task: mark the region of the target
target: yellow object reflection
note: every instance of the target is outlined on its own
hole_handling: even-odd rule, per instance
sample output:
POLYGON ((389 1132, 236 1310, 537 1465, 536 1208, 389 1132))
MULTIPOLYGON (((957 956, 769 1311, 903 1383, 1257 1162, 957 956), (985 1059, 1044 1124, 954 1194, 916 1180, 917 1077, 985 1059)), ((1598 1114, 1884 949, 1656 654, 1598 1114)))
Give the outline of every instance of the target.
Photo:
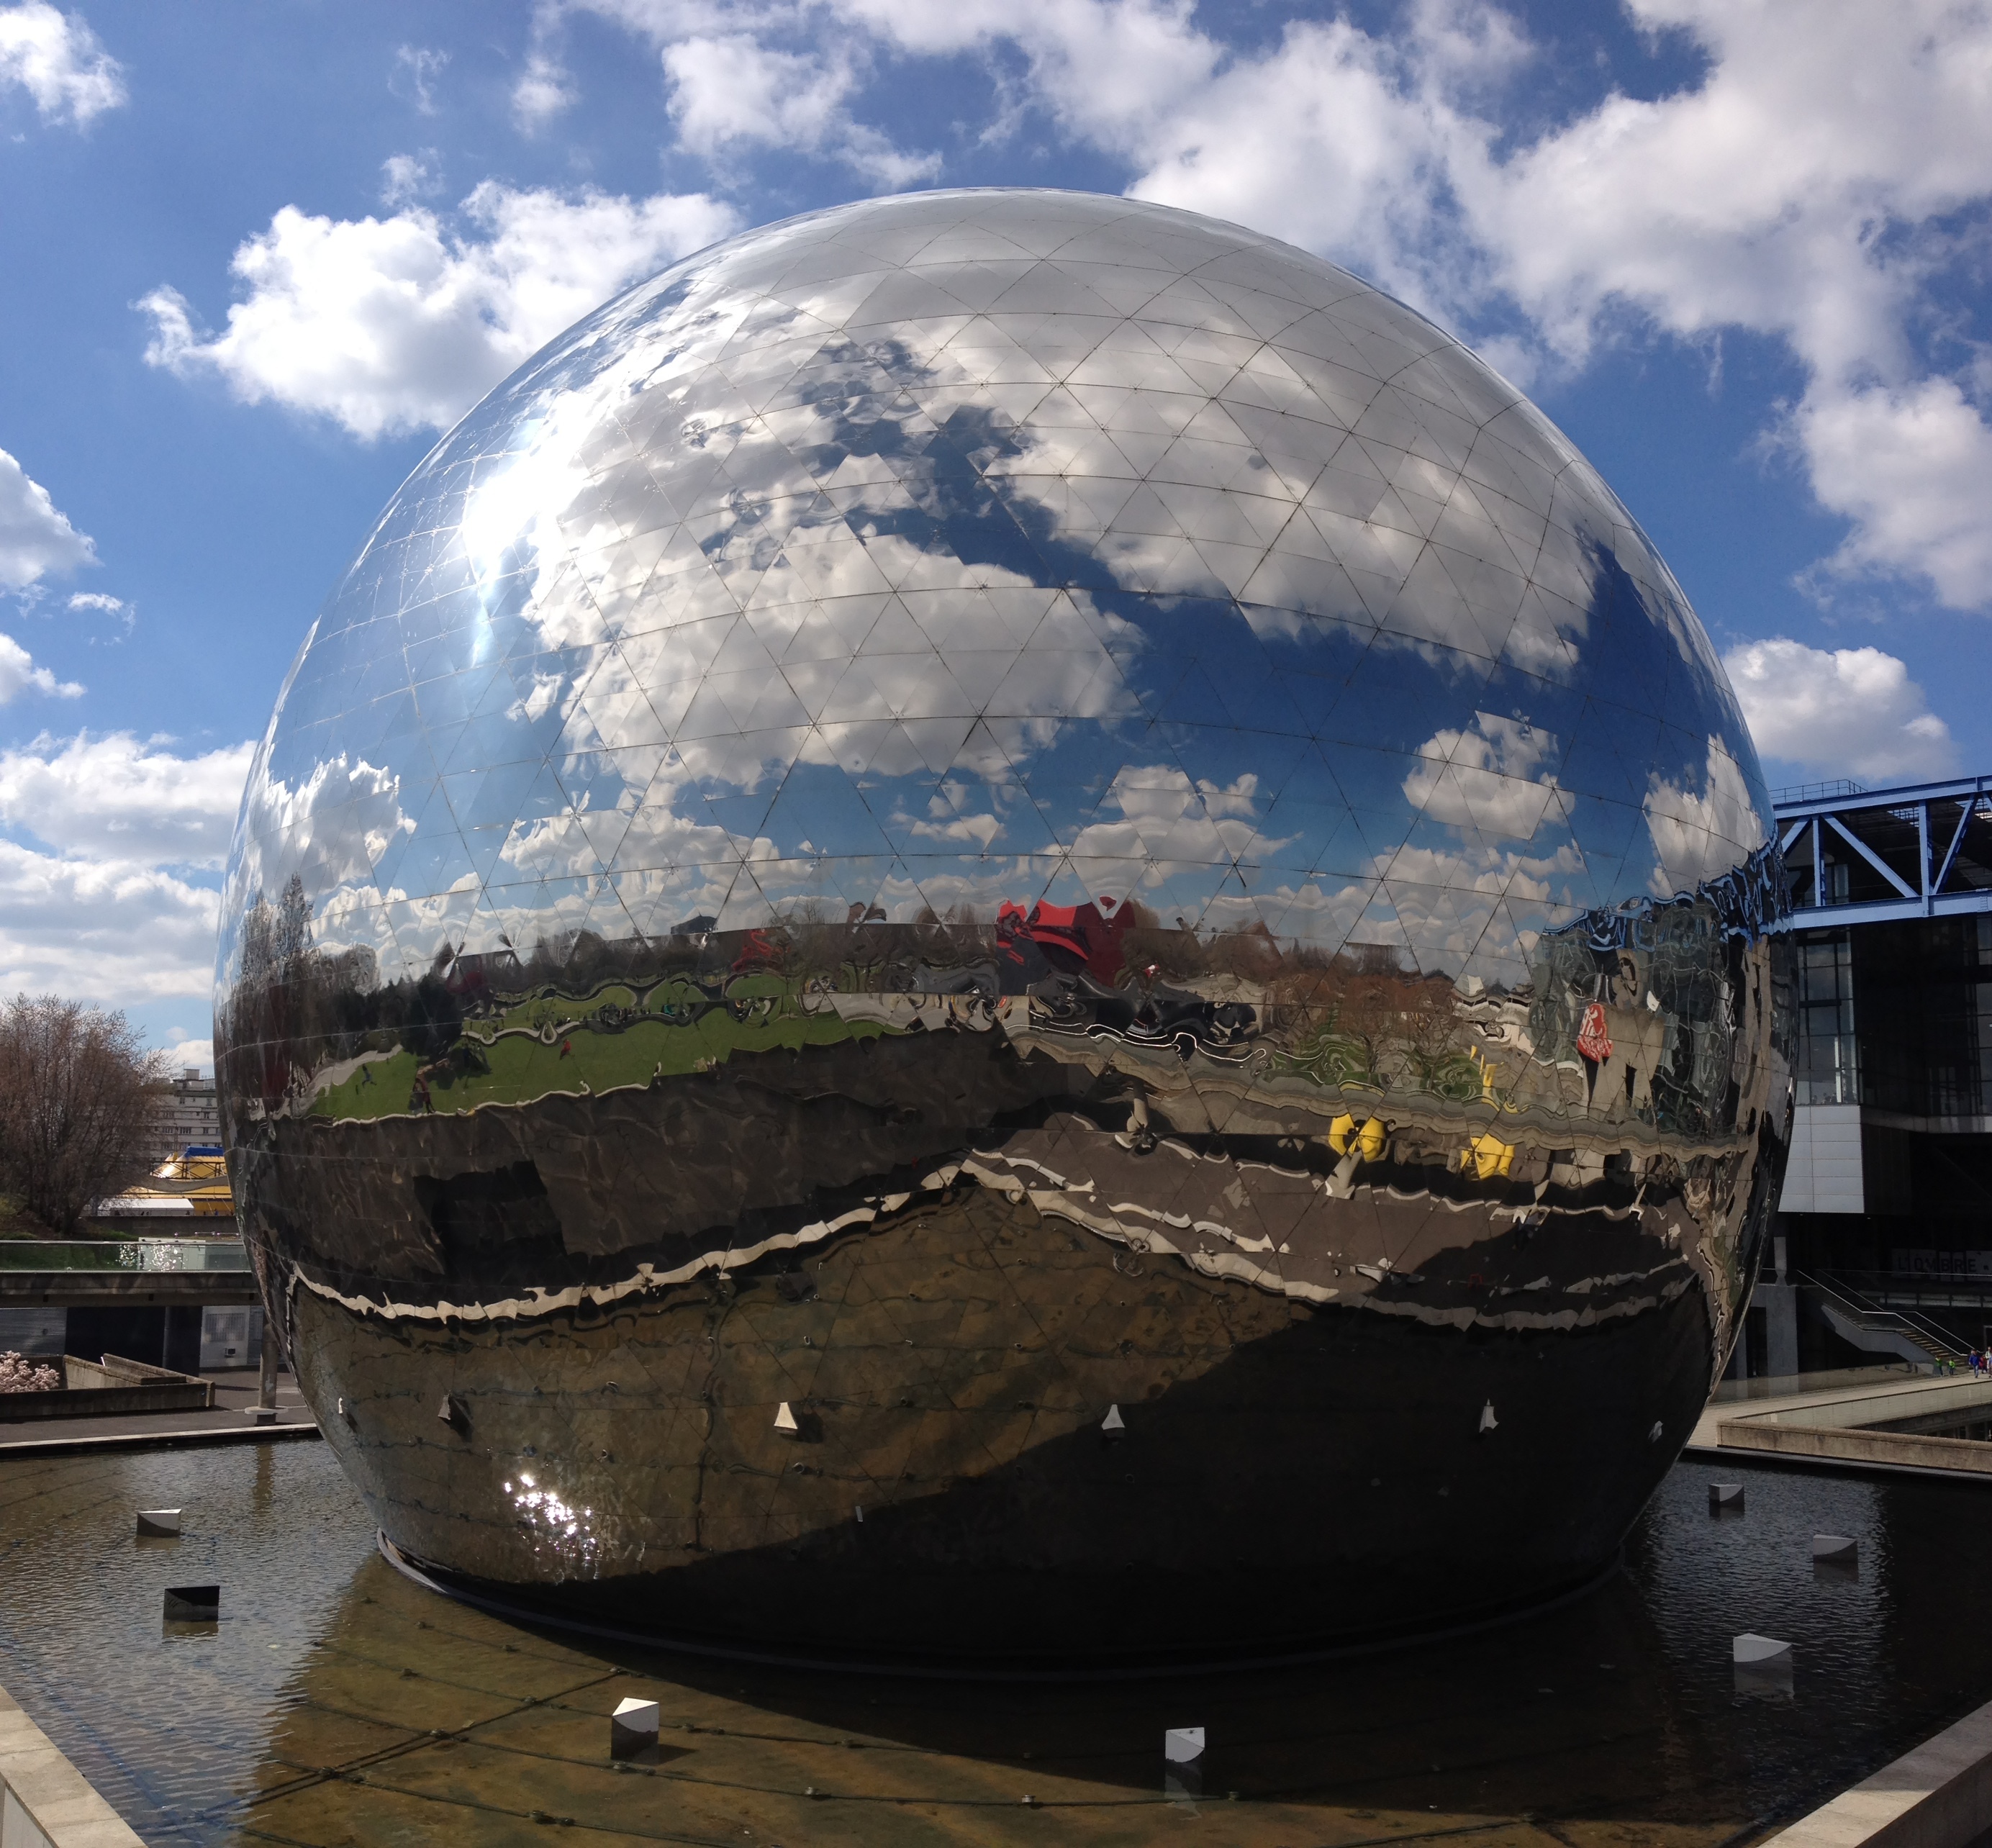
POLYGON ((1358 1129, 1353 1116, 1345 1112, 1332 1120, 1327 1134, 1329 1147, 1339 1156, 1348 1154, 1352 1147, 1363 1161, 1380 1161, 1384 1152, 1389 1132, 1380 1118, 1371 1117, 1358 1129))
POLYGON ((1489 1131, 1472 1139, 1462 1153, 1460 1165, 1462 1171, 1470 1170, 1482 1181, 1509 1176, 1516 1151, 1515 1145, 1506 1144, 1489 1131))

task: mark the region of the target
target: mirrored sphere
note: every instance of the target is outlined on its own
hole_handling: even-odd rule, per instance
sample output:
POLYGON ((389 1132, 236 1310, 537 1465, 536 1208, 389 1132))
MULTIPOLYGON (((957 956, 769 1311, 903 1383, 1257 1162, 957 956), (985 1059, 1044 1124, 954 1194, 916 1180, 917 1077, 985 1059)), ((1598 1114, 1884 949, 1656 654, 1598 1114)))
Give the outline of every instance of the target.
POLYGON ((254 764, 229 871, 217 979, 217 1063, 238 1211, 306 1396, 399 1559, 446 1584, 557 1615, 713 1647, 1049 1665, 1271 1652, 1477 1619, 1565 1591, 1600 1570, 1678 1451, 1726 1358, 1767 1223, 1790 1110, 1772 929, 1784 902, 1769 806, 1748 732, 1705 632, 1641 530, 1569 442, 1490 369, 1418 315, 1328 263, 1237 227, 1117 197, 994 190, 868 200, 738 237, 627 292, 549 346, 465 418, 396 494, 308 634, 254 764))

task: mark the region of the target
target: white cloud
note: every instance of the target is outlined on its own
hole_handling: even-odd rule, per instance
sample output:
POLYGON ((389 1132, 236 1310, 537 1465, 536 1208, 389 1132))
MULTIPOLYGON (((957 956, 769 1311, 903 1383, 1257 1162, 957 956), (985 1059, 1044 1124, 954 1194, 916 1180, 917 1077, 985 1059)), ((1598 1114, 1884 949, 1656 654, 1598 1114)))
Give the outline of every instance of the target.
POLYGON ((64 741, 43 735, 27 745, 0 752, 0 823, 28 834, 60 854, 145 865, 220 869, 225 859, 253 748, 246 743, 185 758, 127 732, 95 736, 81 732, 64 741))
POLYGON ((1806 381, 1782 429, 1823 507, 1849 524, 1829 571, 1924 578, 1947 605, 1992 608, 1992 517, 1980 488, 1992 458, 1980 362, 1936 305, 1939 285, 1965 277, 1980 244, 1968 227, 1991 205, 1992 9, 1954 0, 1819 0, 1799 14, 1775 0, 1627 0, 1642 32, 1679 32, 1704 55, 1704 73, 1684 89, 1645 100, 1614 90, 1566 119, 1516 137, 1513 117, 1546 49, 1498 9, 1414 0, 1393 33, 1372 35, 1345 18, 1292 20, 1264 48, 1238 53, 1203 26, 1214 14, 1175 0, 837 0, 815 7, 779 0, 725 9, 694 0, 591 0, 661 50, 685 146, 714 159, 749 141, 830 159, 853 159, 846 135, 882 60, 902 87, 923 59, 984 56, 997 74, 994 133, 1012 132, 1034 106, 1062 133, 1124 162, 1135 194, 1248 223, 1344 261, 1469 332, 1520 378, 1547 364, 1582 365, 1598 344, 1640 322, 1689 341, 1741 328, 1784 341, 1806 381))
POLYGON ((169 1040, 161 1048, 169 1074, 177 1076, 185 1069, 193 1069, 206 1076, 211 1076, 213 1065, 212 1035, 205 1037, 189 1038, 176 1036, 169 1040))
POLYGON ((83 733, 67 740, 46 737, 0 753, 0 820, 12 837, 0 839, 0 992, 56 990, 118 1006, 172 996, 206 997, 211 980, 220 898, 203 881, 223 861, 252 748, 247 743, 187 758, 126 734, 97 737, 83 733))
MULTIPOLYGON (((1980 486, 1992 463, 1992 438, 1969 377, 1932 371, 1911 338, 1931 282, 1959 250, 1946 217, 1992 199, 1992 142, 1981 129, 1992 77, 1992 19, 1983 8, 1915 0, 1878 12, 1854 0, 1808 7, 1799 32, 1788 7, 1721 0, 1632 0, 1639 25, 1685 31, 1707 55, 1707 75, 1694 87, 1646 101, 1612 92, 1595 108, 1506 154, 1484 80, 1529 60, 1516 29, 1490 10, 1468 27, 1443 5, 1414 8, 1402 37, 1386 43, 1346 23, 1293 26, 1265 56, 1225 63, 1144 114, 1073 88, 1054 93, 1066 122, 1143 164, 1134 193, 1249 223, 1350 262, 1456 324, 1473 322, 1504 295, 1526 314, 1538 350, 1578 364, 1631 313, 1687 339, 1738 326, 1782 338, 1808 373, 1806 392, 1785 428, 1823 506, 1850 524, 1836 568, 1927 578, 1944 602, 1968 608, 1992 605, 1992 520, 1980 486), (1462 59, 1461 32, 1484 49, 1462 59)), ((1526 373, 1536 356, 1507 342, 1503 359, 1526 373)), ((1186 14, 1175 16, 1182 46, 1196 36, 1186 14)))
POLYGON ((63 573, 96 561, 93 540, 75 530, 67 517, 55 507, 46 490, 28 476, 13 455, 0 449, 0 591, 22 590, 48 572, 63 573))
POLYGON ((1097 820, 1077 832, 1069 850, 1069 858, 1091 885, 1102 878, 1110 891, 1136 878, 1145 891, 1161 888, 1176 875, 1233 865, 1255 842, 1261 852, 1285 845, 1291 838, 1257 840, 1257 778, 1249 772, 1227 786, 1192 778, 1178 766, 1129 766, 1119 771, 1100 807, 1110 802, 1121 812, 1121 820, 1097 820))
POLYGON ((8 704, 24 692, 32 691, 53 697, 71 698, 80 696, 85 690, 81 684, 58 680, 50 670, 35 666, 29 652, 13 638, 0 633, 0 705, 8 704))
POLYGON ((1992 600, 1992 430, 1956 380, 1938 377, 1901 386, 1816 387, 1793 414, 1792 431, 1810 465, 1813 489, 1823 505, 1851 520, 1852 530, 1828 563, 1844 577, 1910 574, 1927 577, 1943 602, 1960 608, 1983 607, 1992 600))
POLYGON ((515 124, 526 135, 536 134, 574 104, 578 93, 571 77, 561 61, 555 47, 560 17, 558 0, 540 0, 534 12, 527 60, 511 94, 515 124))
MULTIPOLYGON (((1033 107, 1062 135, 1122 162, 1135 194, 1241 221, 1335 257, 1472 334, 1519 378, 1547 364, 1573 366, 1633 324, 1697 342, 1738 327, 1784 341, 1806 382, 1778 431, 1847 536, 1813 581, 1875 573, 1925 581, 1947 605, 1992 608, 1992 517, 1978 488, 1992 462, 1981 363, 1934 305, 1979 247, 1967 227, 1992 203, 1992 140, 1980 128, 1992 87, 1992 11, 1953 0, 1817 0, 1803 19, 1774 0, 1627 0, 1639 29, 1683 34, 1706 60, 1696 82, 1651 99, 1611 90, 1594 105, 1517 138, 1513 118, 1546 50, 1498 9, 1414 0, 1393 33, 1372 35, 1345 18, 1294 19, 1262 46, 1238 52, 1199 23, 1214 15, 1177 0, 575 0, 621 24, 657 52, 680 145, 721 167, 745 149, 769 148, 852 167, 881 186, 908 186, 938 172, 936 156, 901 149, 860 117, 919 80, 922 60, 981 57, 995 76, 991 135, 1014 131, 1033 107)), ((732 226, 728 213, 704 195, 638 202, 479 189, 461 227, 414 208, 415 170, 390 165, 387 219, 336 222, 287 208, 236 259, 247 292, 218 337, 203 339, 176 292, 154 292, 155 363, 217 371, 239 393, 330 415, 363 435, 443 423, 526 353, 617 285, 732 226), (524 298, 542 278, 544 315, 524 298)), ((558 54, 559 7, 540 5, 513 101, 521 126, 535 129, 572 105, 575 90, 558 54)))
POLYGON ((219 895, 167 871, 126 861, 60 856, 0 838, 0 993, 58 991, 116 1006, 173 995, 205 997, 212 983, 219 895))
POLYGON ((1702 881, 1730 870, 1766 839, 1766 818, 1758 817, 1743 772, 1717 738, 1708 738, 1704 787, 1700 795, 1653 773, 1643 807, 1657 862, 1649 882, 1652 891, 1662 898, 1692 890, 1702 881))
POLYGON ((805 54, 769 48, 747 33, 687 37, 665 47, 662 60, 670 89, 670 109, 684 148, 711 159, 744 145, 769 146, 838 159, 886 189, 904 188, 939 171, 939 156, 904 153, 881 133, 853 119, 848 104, 861 77, 846 46, 833 55, 805 54))
POLYGON ((1638 0, 1640 23, 1686 29, 1709 56, 1707 78, 1692 90, 1644 103, 1618 95, 1505 165, 1453 169, 1506 284, 1554 347, 1575 358, 1628 306, 1673 333, 1694 338, 1734 325, 1782 337, 1806 370, 1810 382, 1787 429, 1822 504, 1851 527, 1837 567, 1926 578, 1945 602, 1964 609, 1992 605, 1992 546, 1982 482, 1992 441, 1969 380, 1934 370, 1912 336, 1929 308, 1930 286, 1957 257, 1950 214, 1982 209, 1992 193, 1992 145, 1982 130, 1992 79, 1992 19, 1983 8, 1915 0, 1878 10, 1847 0, 1806 8, 1803 31, 1785 7, 1704 0, 1638 0))
POLYGON ((441 181, 438 169, 439 158, 435 149, 428 148, 418 154, 401 153, 388 156, 382 163, 381 200, 392 210, 435 195, 440 190, 441 181))
POLYGON ((1494 837, 1530 840, 1552 814, 1561 820, 1567 814, 1554 769, 1539 778, 1533 772, 1558 754, 1558 741, 1553 735, 1519 721, 1479 713, 1466 731, 1441 730, 1419 748, 1421 762, 1402 785, 1407 800, 1428 817, 1443 824, 1494 837))
POLYGON ((1939 776, 1955 771, 1957 755, 1946 723, 1927 711, 1923 689, 1909 679, 1904 662, 1872 646, 1827 651, 1782 638, 1738 646, 1724 656, 1724 664, 1759 750, 1764 755, 1807 769, 1850 775, 1871 785, 1939 776))
POLYGON ((122 105, 128 100, 121 66, 104 49, 80 14, 65 15, 46 0, 26 0, 23 4, 0 8, 0 89, 16 84, 29 92, 43 121, 84 126, 101 113, 122 105))
POLYGON ((449 424, 542 343, 622 287, 735 228, 732 210, 701 193, 636 199, 588 190, 572 197, 546 190, 517 191, 486 181, 464 202, 465 232, 452 230, 429 210, 412 206, 385 218, 340 221, 284 206, 266 230, 237 249, 232 267, 247 294, 230 309, 225 331, 203 338, 185 298, 169 286, 155 289, 139 304, 154 319, 147 360, 184 376, 213 373, 245 402, 270 401, 331 418, 363 439, 449 424))
POLYGON ((571 105, 576 95, 570 75, 556 60, 545 52, 536 51, 531 53, 512 94, 515 119, 529 132, 544 125, 571 105))
POLYGON ((417 823, 399 805, 400 779, 393 772, 342 753, 318 762, 295 789, 280 778, 271 778, 259 786, 247 820, 251 846, 242 864, 247 888, 275 890, 293 873, 302 873, 310 890, 367 883, 374 865, 398 834, 412 832, 417 823))
POLYGON ((450 53, 446 50, 403 44, 397 49, 389 87, 397 95, 405 94, 422 115, 435 114, 435 84, 449 62, 450 53))

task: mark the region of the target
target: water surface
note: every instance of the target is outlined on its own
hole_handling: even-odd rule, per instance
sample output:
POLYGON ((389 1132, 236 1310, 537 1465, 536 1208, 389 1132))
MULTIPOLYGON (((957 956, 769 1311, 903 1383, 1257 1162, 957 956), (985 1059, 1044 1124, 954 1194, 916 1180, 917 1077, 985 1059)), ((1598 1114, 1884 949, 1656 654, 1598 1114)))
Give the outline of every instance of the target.
POLYGON ((1605 1585, 1563 1609, 1479 1635, 1337 1662, 1168 1680, 984 1686, 750 1669, 615 1649, 518 1625, 435 1597, 381 1560, 363 1508, 320 1444, 10 1461, 0 1465, 0 1680, 155 1848, 246 1843, 526 1843, 563 1818, 594 1842, 1135 1843, 1182 1829, 1209 1843, 1354 1845, 1469 1833, 1475 1842, 1694 1848, 1748 1837, 1808 1808, 1992 1696, 1992 1560, 1977 1541, 1992 1505, 1978 1485, 1678 1465, 1605 1585), (608 1761, 607 1714, 628 1694, 661 1700, 666 1730, 660 1762, 622 1772, 608 1761), (1730 1638, 1746 1628, 1794 1643, 1790 1686, 1737 1685, 1730 1638), (210 1635, 162 1635, 163 1587, 212 1580, 223 1585, 222 1621, 210 1635), (1200 1799, 1164 1788, 1162 1731, 1201 1724, 1211 1741, 1200 1799), (1827 1531, 1859 1540, 1857 1572, 1815 1570, 1810 1539, 1827 1531), (186 1511, 179 1541, 135 1541, 133 1511, 164 1505, 186 1511), (1741 1516, 1710 1514, 1711 1479, 1746 1484, 1741 1516))

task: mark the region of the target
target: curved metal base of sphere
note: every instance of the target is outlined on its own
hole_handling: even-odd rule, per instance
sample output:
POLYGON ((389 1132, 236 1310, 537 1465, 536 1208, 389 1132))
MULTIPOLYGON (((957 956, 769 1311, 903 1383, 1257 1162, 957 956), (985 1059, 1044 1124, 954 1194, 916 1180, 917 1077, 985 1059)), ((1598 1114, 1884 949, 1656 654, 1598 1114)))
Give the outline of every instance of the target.
POLYGON ((1485 1234, 1356 1306, 1296 1301, 1257 1284, 1131 1254, 1031 1205, 976 1187, 814 1246, 806 1272, 762 1263, 613 1308, 476 1325, 384 1322, 301 1288, 292 1299, 306 1395, 343 1408, 326 1430, 400 1555, 513 1611, 719 1653, 1049 1673, 1282 1657, 1447 1630, 1537 1606, 1595 1577, 1666 1471, 1703 1404, 1712 1362, 1710 1316, 1698 1287, 1654 1291, 1601 1321, 1537 1314, 1534 1327, 1462 1325, 1438 1273, 1446 1264, 1503 1265, 1506 1240, 1567 1287, 1580 1260, 1636 1280, 1666 1246, 1630 1222, 1495 1232, 1476 1208, 1441 1215, 1453 1235, 1485 1234))
POLYGON ((1203 1653, 1176 1658, 1162 1655, 1132 1663, 1082 1665, 1065 1661, 1036 1667, 967 1659, 960 1661, 877 1655, 861 1650, 839 1653, 786 1651, 592 1621, 542 1601, 519 1597, 517 1587, 487 1586, 401 1552, 383 1531, 376 1531, 380 1556, 402 1576, 434 1594, 520 1625, 549 1629, 622 1646, 756 1666, 815 1673, 958 1682, 1030 1683, 1138 1681, 1166 1676, 1238 1673, 1349 1661, 1445 1642, 1541 1618, 1593 1595, 1621 1570, 1623 1561, 1618 1550, 1588 1576, 1546 1596, 1506 1604, 1461 1621, 1397 1631, 1363 1640, 1260 1652, 1203 1653))

